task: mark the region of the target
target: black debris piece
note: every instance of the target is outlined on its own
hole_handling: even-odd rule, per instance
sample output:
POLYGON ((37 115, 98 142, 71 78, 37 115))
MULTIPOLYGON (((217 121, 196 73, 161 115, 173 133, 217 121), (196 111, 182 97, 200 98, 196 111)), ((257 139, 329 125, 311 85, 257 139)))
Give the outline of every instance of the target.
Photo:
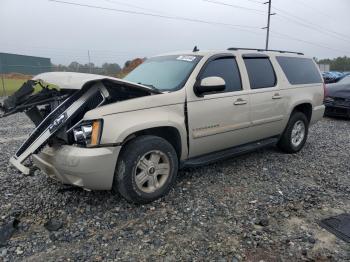
POLYGON ((2 106, 5 111, 9 111, 14 108, 30 96, 34 91, 34 86, 35 86, 37 82, 32 80, 29 80, 22 85, 20 89, 19 89, 12 95, 5 99, 3 104, 2 106))
POLYGON ((350 243, 350 214, 345 213, 339 215, 324 219, 319 222, 319 225, 327 230, 332 233, 339 238, 345 241, 350 243))
POLYGON ((55 219, 51 219, 45 223, 44 226, 48 231, 57 231, 61 228, 63 227, 63 222, 61 220, 55 219))
POLYGON ((80 187, 76 186, 68 186, 60 188, 56 191, 59 193, 71 192, 75 192, 84 191, 84 189, 80 187))
POLYGON ((20 221, 17 219, 13 219, 12 221, 0 227, 0 247, 3 247, 7 245, 7 242, 11 237, 14 232, 18 227, 18 225, 20 221))
POLYGON ((269 225, 269 220, 264 218, 265 219, 261 219, 258 224, 261 226, 265 227, 269 225))

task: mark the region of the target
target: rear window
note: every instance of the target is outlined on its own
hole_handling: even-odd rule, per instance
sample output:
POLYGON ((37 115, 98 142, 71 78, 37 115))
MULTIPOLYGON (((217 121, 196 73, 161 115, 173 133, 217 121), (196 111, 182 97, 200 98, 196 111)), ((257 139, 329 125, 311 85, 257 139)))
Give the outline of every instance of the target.
POLYGON ((301 84, 305 84, 322 83, 322 79, 316 66, 312 59, 306 58, 291 57, 277 56, 276 58, 288 80, 290 84, 295 85, 301 84))
POLYGON ((258 89, 263 88, 274 87, 276 84, 276 78, 274 70, 268 57, 249 57, 245 58, 244 59, 249 78, 250 84, 251 89, 258 89))

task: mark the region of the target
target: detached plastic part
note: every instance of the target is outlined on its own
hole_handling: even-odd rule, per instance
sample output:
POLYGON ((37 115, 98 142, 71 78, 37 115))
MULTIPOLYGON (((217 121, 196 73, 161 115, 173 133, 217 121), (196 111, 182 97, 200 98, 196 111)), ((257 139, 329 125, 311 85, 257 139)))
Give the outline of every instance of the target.
POLYGON ((18 225, 21 222, 17 219, 13 219, 12 221, 4 225, 0 228, 0 247, 6 246, 8 241, 11 237, 15 230, 17 229, 18 225))
POLYGON ((337 237, 341 239, 346 242, 350 243, 350 214, 345 213, 339 215, 324 219, 319 222, 319 225, 335 235, 337 237))
POLYGON ((10 163, 15 167, 22 173, 26 175, 29 175, 30 173, 30 168, 29 168, 25 166, 19 161, 14 157, 11 157, 10 159, 10 163))

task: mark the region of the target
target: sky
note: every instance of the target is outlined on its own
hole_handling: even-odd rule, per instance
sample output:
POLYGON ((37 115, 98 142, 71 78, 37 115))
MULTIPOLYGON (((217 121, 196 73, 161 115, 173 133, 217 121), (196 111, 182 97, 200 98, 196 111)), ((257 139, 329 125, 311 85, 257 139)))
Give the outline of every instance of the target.
MULTIPOLYGON (((0 0, 0 52, 6 52, 37 56, 49 57, 54 64, 68 64, 74 60, 85 65, 89 60, 99 66, 104 62, 124 64, 128 60, 138 57, 148 57, 162 53, 181 50, 192 50, 195 45, 200 49, 224 49, 231 47, 265 48, 266 26, 267 20, 267 5, 259 0, 66 0, 62 3, 48 0, 0 0), (80 5, 71 5, 66 2, 80 5)), ((309 56, 320 58, 331 58, 345 55, 350 56, 350 0, 272 0, 272 12, 277 14, 272 16, 269 49, 289 50, 303 52, 309 56)))

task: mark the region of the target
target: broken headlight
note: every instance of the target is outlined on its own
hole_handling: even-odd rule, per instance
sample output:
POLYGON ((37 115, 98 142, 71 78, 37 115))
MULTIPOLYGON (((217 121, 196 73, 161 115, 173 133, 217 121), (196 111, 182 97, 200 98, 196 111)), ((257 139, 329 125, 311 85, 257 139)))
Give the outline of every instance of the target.
POLYGON ((102 120, 94 120, 92 121, 87 121, 83 122, 78 126, 73 129, 73 133, 74 139, 76 143, 81 145, 85 145, 89 147, 91 146, 95 146, 99 145, 101 136, 102 128, 102 120))

